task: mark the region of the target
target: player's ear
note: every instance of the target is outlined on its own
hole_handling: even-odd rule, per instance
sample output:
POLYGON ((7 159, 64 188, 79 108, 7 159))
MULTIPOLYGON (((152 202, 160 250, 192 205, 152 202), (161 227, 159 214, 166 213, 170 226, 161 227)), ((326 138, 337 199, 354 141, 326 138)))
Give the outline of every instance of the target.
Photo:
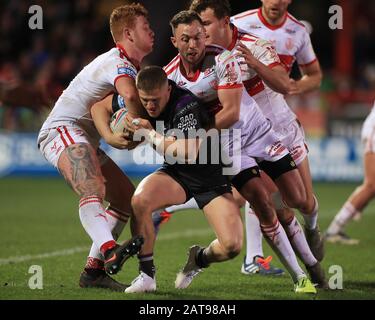
POLYGON ((224 19, 224 23, 225 25, 229 25, 230 23, 230 17, 229 16, 225 16, 224 19))
POLYGON ((170 39, 171 39, 171 41, 175 48, 177 48, 176 39, 173 35, 170 39))
POLYGON ((124 28, 123 31, 123 35, 124 39, 129 39, 127 40, 133 41, 133 38, 129 28, 124 28))

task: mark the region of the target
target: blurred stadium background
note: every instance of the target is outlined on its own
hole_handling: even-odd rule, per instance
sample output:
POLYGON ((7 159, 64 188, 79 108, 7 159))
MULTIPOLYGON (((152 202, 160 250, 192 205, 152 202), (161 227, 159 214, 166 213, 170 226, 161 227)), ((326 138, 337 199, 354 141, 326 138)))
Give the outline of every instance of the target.
MULTIPOLYGON (((0 143, 0 176, 10 175, 50 174, 54 173, 37 151, 33 133, 37 132, 43 120, 55 101, 79 70, 96 56, 106 51, 113 46, 107 19, 112 9, 125 1, 84 0, 74 1, 4 1, 0 1, 0 143), (33 4, 39 4, 43 10, 43 30, 31 30, 28 26, 28 9, 33 4)), ((324 74, 321 90, 306 95, 287 99, 303 124, 309 139, 310 155, 314 179, 334 181, 358 181, 362 178, 359 136, 363 120, 368 113, 375 97, 375 45, 374 32, 375 2, 362 0, 342 0, 338 1, 316 0, 292 1, 289 11, 300 20, 308 21, 312 28, 311 38, 322 67, 324 74), (344 14, 344 30, 331 30, 328 26, 329 15, 328 8, 334 4, 342 6, 344 14)), ((186 7, 188 1, 164 0, 160 2, 148 0, 141 1, 149 10, 151 23, 156 33, 156 43, 154 51, 146 60, 146 64, 166 65, 176 53, 169 40, 170 35, 169 20, 178 11, 186 7)), ((127 172, 136 175, 143 174, 143 168, 134 167, 128 154, 109 151, 122 166, 127 166, 127 172)), ((232 1, 233 14, 260 6, 260 1, 232 1)), ((299 77, 296 67, 292 76, 299 77)))
MULTIPOLYGON (((7 204, 0 211, 1 242, 7 247, 0 252, 0 267, 10 261, 5 258, 19 254, 54 251, 43 242, 24 247, 21 240, 37 217, 35 212, 43 212, 41 196, 49 198, 48 190, 53 191, 57 182, 43 182, 43 177, 56 176, 57 172, 46 162, 37 149, 35 136, 54 102, 80 69, 98 55, 110 49, 113 45, 108 23, 108 17, 113 8, 126 2, 111 0, 77 0, 51 1, 1 0, 0 5, 0 201, 7 204), (28 26, 30 5, 39 4, 43 10, 43 30, 31 30, 28 26), (16 219, 18 210, 23 212, 22 218, 16 219), (9 232, 13 232, 9 239, 5 235, 9 232), (27 197, 19 196, 27 192, 27 197), (34 217, 29 221, 29 213, 34 217)), ((327 225, 353 188, 354 184, 341 184, 345 182, 356 183, 362 179, 362 158, 360 140, 360 132, 363 121, 369 112, 375 98, 375 2, 362 0, 307 0, 295 1, 289 6, 289 12, 300 20, 308 21, 312 28, 311 39, 324 73, 321 89, 299 97, 288 98, 290 105, 297 114, 306 131, 310 152, 309 157, 315 182, 328 181, 332 184, 316 184, 319 196, 323 198, 321 205, 323 211, 329 212, 323 218, 323 224, 327 225), (329 16, 328 9, 332 5, 341 5, 344 15, 344 30, 331 30, 328 25, 329 16)), ((186 7, 188 1, 165 0, 159 1, 146 0, 141 1, 149 11, 151 24, 156 34, 154 51, 146 60, 146 64, 165 65, 176 53, 169 40, 170 32, 168 22, 175 13, 186 7)), ((88 245, 75 213, 74 198, 65 187, 60 186, 51 197, 51 203, 57 203, 62 216, 67 211, 72 211, 68 218, 76 219, 74 226, 81 242, 88 245), (73 203, 65 204, 66 199, 71 199, 73 203)), ((131 176, 138 179, 154 169, 154 165, 135 166, 128 151, 119 151, 103 146, 108 153, 131 176)), ((260 6, 260 1, 231 0, 233 14, 260 6)), ((46 213, 41 213, 47 229, 56 221, 46 213)), ((63 239, 65 235, 57 226, 48 235, 60 234, 63 239)), ((64 239, 57 247, 62 248, 75 245, 64 239)), ((34 227, 29 236, 36 235, 40 227, 34 227)), ((10 268, 3 276, 9 273, 7 284, 12 276, 10 268)), ((297 67, 293 72, 293 77, 299 77, 297 67)), ((339 249, 336 253, 338 258, 345 250, 339 249)), ((27 297, 18 294, 16 290, 13 297, 27 297)), ((266 295, 257 298, 273 298, 266 295)), ((69 223, 60 217, 62 223, 69 223)), ((172 224, 171 229, 179 228, 172 224)), ((226 296, 213 296, 220 299, 226 296)), ((79 259, 78 266, 84 262, 79 259)), ((371 205, 368 210, 375 210, 371 205)), ((361 235, 366 233, 362 228, 361 235)), ((375 223, 374 219, 367 222, 375 223)))

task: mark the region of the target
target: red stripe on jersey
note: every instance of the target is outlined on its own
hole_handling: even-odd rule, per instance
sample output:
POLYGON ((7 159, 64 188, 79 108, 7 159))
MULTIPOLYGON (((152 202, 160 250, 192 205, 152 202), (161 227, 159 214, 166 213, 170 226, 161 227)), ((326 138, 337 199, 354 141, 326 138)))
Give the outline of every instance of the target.
POLYGON ((201 71, 199 68, 194 74, 194 75, 190 77, 186 75, 185 74, 186 79, 190 81, 191 82, 195 82, 198 78, 201 72, 201 71))
POLYGON ((73 139, 69 133, 66 127, 67 126, 63 126, 64 131, 69 140, 71 144, 75 144, 74 140, 73 139))
POLYGON ((168 75, 169 75, 179 67, 179 63, 178 62, 175 66, 168 71, 165 71, 168 77, 168 75))
POLYGON ((279 57, 283 65, 288 72, 290 72, 291 69, 294 62, 295 58, 294 56, 288 55, 278 54, 279 57))
POLYGON ((299 21, 291 15, 288 13, 287 14, 288 18, 297 24, 305 28, 305 25, 299 21))
POLYGON ((239 88, 243 87, 243 84, 233 83, 235 84, 228 84, 220 86, 218 86, 217 90, 218 88, 218 90, 221 89, 232 89, 239 88))
POLYGON ((240 19, 247 16, 255 14, 257 11, 257 9, 252 9, 254 10, 245 11, 244 13, 240 14, 239 14, 235 16, 234 17, 235 20, 240 19))
POLYGON ((165 66, 162 68, 166 71, 164 72, 167 72, 167 70, 176 60, 177 59, 181 56, 179 54, 171 60, 170 63, 169 63, 165 66))
POLYGON ((119 75, 115 78, 114 82, 114 86, 116 86, 116 82, 121 78, 126 77, 134 80, 134 78, 129 75, 125 74, 121 74, 123 75, 119 75))
POLYGON ((59 133, 62 141, 65 147, 68 147, 68 145, 66 141, 60 128, 58 126, 57 130, 59 133))
POLYGON ((257 40, 249 38, 248 38, 244 36, 245 37, 241 37, 239 40, 241 41, 248 42, 254 42, 257 40))
POLYGON ((257 94, 265 89, 264 83, 263 82, 259 76, 256 76, 252 78, 243 82, 243 84, 246 90, 249 94, 251 96, 253 96, 257 94))
POLYGON ((300 67, 306 67, 312 64, 317 61, 317 58, 314 59, 310 62, 306 64, 299 64, 300 67))

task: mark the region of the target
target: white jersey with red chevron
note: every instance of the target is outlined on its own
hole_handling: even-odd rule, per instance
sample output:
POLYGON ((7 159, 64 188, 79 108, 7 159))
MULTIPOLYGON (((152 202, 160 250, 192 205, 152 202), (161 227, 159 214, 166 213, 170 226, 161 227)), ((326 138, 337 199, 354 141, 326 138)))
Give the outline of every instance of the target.
POLYGON ((292 66, 295 61, 301 66, 310 64, 317 60, 311 42, 309 35, 304 25, 291 15, 288 12, 280 24, 274 26, 268 23, 262 14, 261 8, 258 9, 250 10, 231 17, 231 22, 239 28, 245 31, 253 34, 263 39, 270 41, 275 48, 282 62, 290 73, 290 71, 292 66))
POLYGON ((125 49, 119 45, 118 46, 99 56, 81 70, 79 74, 74 78, 66 89, 59 98, 47 119, 43 125, 41 130, 53 128, 70 123, 74 123, 79 122, 91 124, 90 126, 94 127, 90 113, 90 108, 95 102, 99 101, 112 92, 115 92, 115 85, 117 80, 122 77, 130 77, 135 79, 137 73, 137 69, 127 56, 125 49))
MULTIPOLYGON (((206 47, 205 56, 200 67, 193 77, 187 77, 183 69, 180 55, 177 55, 164 69, 169 79, 173 80, 176 84, 189 90, 205 102, 212 113, 217 113, 222 107, 218 98, 218 90, 223 89, 242 87, 241 69, 235 57, 227 50, 221 47, 211 45, 206 47)), ((250 127, 255 128, 266 120, 254 99, 244 90, 243 97, 241 102, 240 119, 232 128, 242 128, 245 123, 246 129, 250 127)))
MULTIPOLYGON (((264 84, 262 80, 253 69, 249 68, 242 58, 237 58, 241 68, 243 84, 246 90, 255 100, 265 116, 272 121, 274 130, 278 131, 282 126, 295 120, 296 116, 287 104, 282 94, 277 93, 264 84)), ((228 48, 234 56, 238 53, 236 48, 238 43, 240 42, 247 46, 255 58, 270 68, 281 64, 280 60, 276 52, 271 43, 256 36, 238 29, 237 27, 233 26, 232 42, 228 48)))

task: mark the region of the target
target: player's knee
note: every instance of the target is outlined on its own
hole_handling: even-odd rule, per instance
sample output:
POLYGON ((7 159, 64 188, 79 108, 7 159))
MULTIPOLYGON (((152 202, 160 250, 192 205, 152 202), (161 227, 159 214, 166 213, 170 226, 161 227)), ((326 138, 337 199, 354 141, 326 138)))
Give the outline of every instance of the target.
POLYGON ((369 195, 369 196, 374 197, 375 197, 375 183, 371 181, 372 182, 368 181, 370 182, 366 182, 364 185, 365 190, 366 190, 369 195))
POLYGON ((145 196, 142 194, 137 194, 132 197, 131 203, 134 213, 134 214, 138 215, 145 214, 150 211, 152 211, 150 197, 145 196))
POLYGON ((250 202, 253 207, 254 207, 255 211, 259 217, 259 220, 263 223, 272 222, 274 219, 275 215, 275 211, 271 200, 267 197, 256 197, 250 202))
POLYGON ((234 242, 230 244, 226 249, 228 257, 231 259, 235 258, 236 256, 240 254, 242 246, 240 242, 234 242))
POLYGON ((222 244, 228 258, 232 259, 238 255, 241 251, 242 247, 242 239, 241 239, 238 237, 234 237, 230 239, 229 239, 222 244))
POLYGON ((301 209, 303 211, 308 211, 309 203, 308 199, 304 190, 299 190, 295 192, 288 194, 286 198, 285 199, 286 204, 291 208, 301 209))

